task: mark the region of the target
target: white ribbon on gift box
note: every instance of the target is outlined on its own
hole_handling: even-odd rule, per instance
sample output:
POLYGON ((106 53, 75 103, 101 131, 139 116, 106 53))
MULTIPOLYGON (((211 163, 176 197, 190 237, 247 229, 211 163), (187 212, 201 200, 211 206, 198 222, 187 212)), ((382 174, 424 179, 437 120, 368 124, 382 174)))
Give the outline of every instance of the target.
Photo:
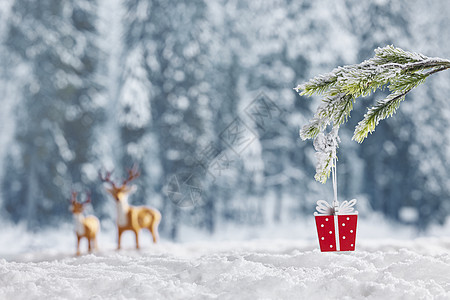
POLYGON ((356 204, 357 200, 353 199, 349 201, 345 200, 341 204, 335 207, 332 207, 329 203, 324 200, 318 200, 316 204, 317 204, 316 208, 317 212, 315 212, 315 215, 326 215, 349 214, 354 212, 354 207, 352 207, 356 204))

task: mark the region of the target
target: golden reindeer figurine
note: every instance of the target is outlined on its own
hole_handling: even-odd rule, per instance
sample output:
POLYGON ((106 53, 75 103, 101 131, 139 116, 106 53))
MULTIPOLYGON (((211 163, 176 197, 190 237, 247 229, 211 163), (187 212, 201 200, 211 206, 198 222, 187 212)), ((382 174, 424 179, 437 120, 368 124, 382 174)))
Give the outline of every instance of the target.
POLYGON ((80 256, 80 241, 84 236, 88 241, 88 251, 91 252, 93 247, 97 251, 97 241, 96 237, 100 227, 99 221, 96 217, 91 215, 85 217, 83 214, 84 209, 84 205, 91 202, 90 193, 87 194, 87 199, 85 202, 81 203, 77 201, 77 192, 72 192, 71 205, 70 209, 73 214, 75 226, 75 230, 77 238, 77 250, 76 254, 80 256))
POLYGON ((120 185, 111 180, 111 172, 106 172, 105 177, 99 172, 100 179, 104 182, 109 183, 111 187, 106 190, 112 195, 116 202, 117 214, 118 242, 118 249, 121 249, 121 236, 124 231, 130 230, 134 232, 136 239, 136 248, 139 249, 139 231, 143 228, 148 229, 152 235, 154 244, 156 243, 158 238, 158 226, 161 219, 161 215, 159 211, 153 208, 142 206, 132 206, 128 204, 128 198, 130 194, 136 190, 136 186, 130 186, 129 183, 133 180, 140 176, 140 173, 135 165, 133 168, 128 170, 128 178, 120 185))

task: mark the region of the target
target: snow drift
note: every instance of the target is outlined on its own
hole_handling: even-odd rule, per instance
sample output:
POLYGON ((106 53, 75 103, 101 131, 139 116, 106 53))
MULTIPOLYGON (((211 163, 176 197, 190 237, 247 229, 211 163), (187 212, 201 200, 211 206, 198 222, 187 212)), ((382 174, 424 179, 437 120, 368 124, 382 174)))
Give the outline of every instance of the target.
POLYGON ((148 245, 144 250, 136 251, 132 249, 117 251, 107 249, 95 254, 74 257, 72 253, 46 251, 22 254, 0 260, 0 299, 193 299, 363 299, 450 299, 450 238, 427 238, 410 240, 366 240, 359 242, 355 252, 332 253, 320 253, 316 242, 311 240, 296 241, 290 240, 259 240, 240 242, 196 242, 176 244, 164 241, 157 245, 148 245))

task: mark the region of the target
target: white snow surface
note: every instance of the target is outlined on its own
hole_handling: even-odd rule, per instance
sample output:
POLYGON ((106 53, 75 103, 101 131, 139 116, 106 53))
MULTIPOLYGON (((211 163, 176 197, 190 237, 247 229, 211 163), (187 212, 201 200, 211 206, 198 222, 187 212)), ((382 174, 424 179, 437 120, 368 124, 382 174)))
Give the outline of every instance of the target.
MULTIPOLYGON (((318 250, 318 243, 314 236, 298 239, 292 238, 240 240, 219 240, 182 242, 176 243, 163 240, 155 245, 150 242, 150 234, 142 232, 141 237, 143 248, 138 251, 133 248, 132 234, 124 237, 124 250, 115 251, 114 236, 103 232, 109 239, 100 240, 100 250, 94 254, 86 254, 79 257, 74 256, 75 246, 74 237, 63 227, 65 235, 48 233, 35 237, 34 251, 29 242, 21 242, 22 238, 17 238, 17 243, 3 244, 0 254, 0 299, 450 299, 450 236, 435 237, 397 238, 368 238, 363 229, 357 241, 356 252, 322 253, 318 250), (56 241, 65 242, 64 247, 46 248, 43 243, 51 244, 56 241), (18 251, 21 243, 26 243, 28 251, 18 251)), ((8 240, 8 236, 3 236, 2 241, 8 240)), ((13 228, 8 231, 17 234, 13 228)))

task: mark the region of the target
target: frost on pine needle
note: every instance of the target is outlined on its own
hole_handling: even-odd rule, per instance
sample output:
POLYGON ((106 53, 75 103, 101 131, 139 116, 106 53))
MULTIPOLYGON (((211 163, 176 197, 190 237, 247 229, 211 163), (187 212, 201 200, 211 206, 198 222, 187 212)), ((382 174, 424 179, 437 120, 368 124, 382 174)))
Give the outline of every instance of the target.
POLYGON ((327 135, 321 132, 314 138, 313 144, 316 151, 315 155, 317 160, 316 168, 316 172, 315 179, 320 182, 325 183, 329 176, 333 162, 333 158, 336 157, 336 153, 340 139, 338 135, 338 127, 334 127, 327 135))
MULTIPOLYGON (((322 104, 318 107, 312 120, 300 129, 300 136, 303 140, 317 138, 321 141, 325 136, 318 137, 330 124, 334 129, 347 122, 353 107, 353 103, 357 98, 367 96, 379 89, 383 90, 387 87, 390 93, 384 100, 378 100, 374 106, 368 108, 367 112, 356 127, 352 139, 360 143, 364 141, 368 134, 373 132, 380 121, 393 115, 405 97, 411 90, 424 82, 427 77, 433 74, 450 68, 450 60, 438 58, 430 58, 420 53, 408 52, 390 45, 382 48, 375 49, 375 56, 359 64, 338 67, 328 73, 317 76, 304 83, 298 85, 295 89, 300 95, 312 96, 316 94, 323 96, 322 104)), ((324 183, 328 177, 331 169, 330 157, 323 154, 329 152, 321 152, 318 156, 316 180, 324 183)))

